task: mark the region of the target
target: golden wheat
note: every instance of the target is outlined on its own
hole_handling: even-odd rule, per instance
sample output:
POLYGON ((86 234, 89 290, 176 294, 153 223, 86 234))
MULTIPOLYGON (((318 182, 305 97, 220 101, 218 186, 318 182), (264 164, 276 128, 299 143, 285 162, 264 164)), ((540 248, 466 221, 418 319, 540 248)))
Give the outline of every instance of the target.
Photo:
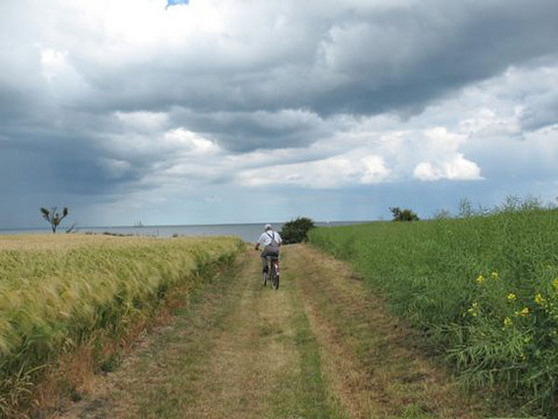
POLYGON ((0 238, 0 378, 4 384, 18 374, 21 368, 30 369, 56 360, 61 352, 73 350, 96 331, 103 328, 116 332, 123 328, 144 310, 148 311, 162 299, 167 289, 189 281, 197 281, 210 264, 233 258, 243 246, 240 239, 229 237, 203 238, 176 238, 168 239, 80 235, 43 235, 39 236, 4 236, 0 238))

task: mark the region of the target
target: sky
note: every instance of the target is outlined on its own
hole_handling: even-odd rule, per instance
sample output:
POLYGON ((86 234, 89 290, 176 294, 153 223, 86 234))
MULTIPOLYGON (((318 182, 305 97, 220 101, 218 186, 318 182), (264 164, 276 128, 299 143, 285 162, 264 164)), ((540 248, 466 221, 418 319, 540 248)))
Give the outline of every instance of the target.
POLYGON ((0 2, 0 228, 45 227, 39 207, 70 207, 68 220, 82 226, 212 224, 286 221, 301 216, 320 221, 391 219, 390 207, 410 208, 422 218, 430 218, 442 210, 455 214, 462 199, 467 199, 475 206, 492 207, 503 202, 507 196, 532 197, 555 204, 558 193, 558 2, 546 0, 343 0, 181 0, 20 0, 0 2))

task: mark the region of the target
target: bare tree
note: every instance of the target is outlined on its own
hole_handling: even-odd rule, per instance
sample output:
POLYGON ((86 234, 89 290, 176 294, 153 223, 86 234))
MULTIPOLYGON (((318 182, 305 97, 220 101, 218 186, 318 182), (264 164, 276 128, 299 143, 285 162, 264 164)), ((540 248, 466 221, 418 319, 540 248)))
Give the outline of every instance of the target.
POLYGON ((62 213, 58 212, 57 207, 53 207, 49 210, 45 208, 40 208, 41 213, 43 218, 48 221, 51 226, 52 232, 55 233, 58 226, 61 222, 69 213, 68 207, 63 207, 62 213))

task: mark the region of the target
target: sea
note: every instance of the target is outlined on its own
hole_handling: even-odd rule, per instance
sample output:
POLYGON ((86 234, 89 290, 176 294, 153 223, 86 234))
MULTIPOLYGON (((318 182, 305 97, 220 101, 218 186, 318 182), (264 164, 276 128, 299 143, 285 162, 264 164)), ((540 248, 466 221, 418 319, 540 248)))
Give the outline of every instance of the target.
MULTIPOLYGON (((186 236, 236 236, 249 243, 256 242, 264 228, 265 223, 250 223, 246 224, 182 225, 158 225, 151 226, 147 225, 129 226, 95 227, 75 227, 72 232, 84 234, 105 234, 159 237, 163 238, 167 237, 186 236)), ((0 229, 0 235, 23 234, 51 234, 51 230, 48 227, 43 229, 0 229)), ((370 221, 335 221, 333 222, 315 222, 316 227, 329 227, 349 225, 364 223, 370 221)), ((277 223, 272 223, 274 229, 280 232, 284 224, 279 222, 277 223)), ((65 230, 64 226, 59 226, 56 234, 65 234, 65 230)))

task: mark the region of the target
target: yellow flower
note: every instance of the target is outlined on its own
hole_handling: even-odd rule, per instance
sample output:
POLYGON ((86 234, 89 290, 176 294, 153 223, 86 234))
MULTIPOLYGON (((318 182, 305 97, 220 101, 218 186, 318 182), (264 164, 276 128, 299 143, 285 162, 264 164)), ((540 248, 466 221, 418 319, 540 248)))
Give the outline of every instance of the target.
POLYGON ((508 294, 507 298, 508 302, 515 302, 517 297, 516 296, 514 293, 509 293, 511 294, 508 294))
POLYGON ((555 289, 558 290, 558 278, 557 278, 553 280, 552 284, 555 289))
POLYGON ((530 312, 528 307, 524 307, 521 311, 517 311, 516 310, 515 315, 519 317, 524 317, 528 316, 530 312))
POLYGON ((495 279, 499 279, 499 275, 498 272, 495 271, 491 273, 491 278, 497 280, 495 279))
POLYGON ((535 296, 535 302, 539 305, 543 307, 545 307, 547 304, 547 302, 545 298, 539 293, 535 296))
POLYGON ((504 329, 507 328, 511 327, 513 324, 512 318, 506 317, 503 322, 504 328, 504 329))
POLYGON ((479 312, 480 314, 480 309, 478 305, 478 303, 474 302, 468 310, 467 310, 470 315, 474 317, 478 316, 479 312))
POLYGON ((476 280, 476 282, 480 285, 482 285, 484 283, 485 279, 483 275, 479 275, 476 280))

